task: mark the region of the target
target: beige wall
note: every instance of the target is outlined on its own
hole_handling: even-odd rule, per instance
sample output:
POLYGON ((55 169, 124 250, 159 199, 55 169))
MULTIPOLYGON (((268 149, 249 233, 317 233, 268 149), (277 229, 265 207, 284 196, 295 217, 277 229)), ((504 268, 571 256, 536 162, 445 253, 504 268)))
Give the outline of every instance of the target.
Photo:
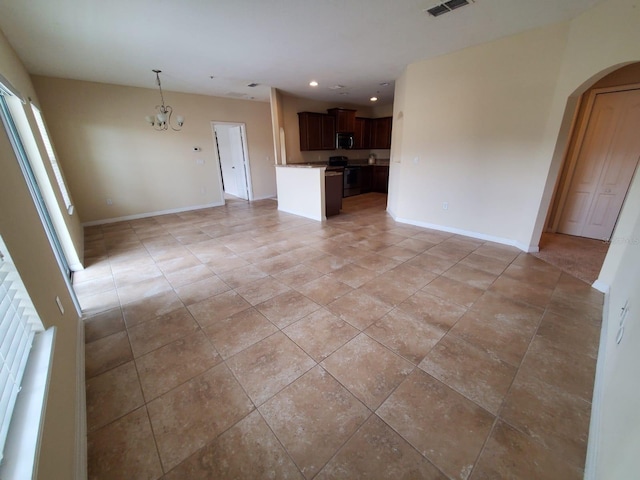
POLYGON ((392 106, 387 106, 372 108, 357 106, 337 102, 324 102, 282 94, 279 97, 282 116, 282 125, 285 131, 285 144, 287 159, 287 163, 327 162, 330 156, 339 155, 346 156, 350 159, 367 159, 370 153, 375 153, 377 158, 389 158, 390 151, 385 149, 381 150, 344 150, 300 151, 298 113, 305 111, 321 113, 327 113, 328 109, 341 107, 357 110, 356 115, 373 118, 392 115, 392 106))
MULTIPOLYGON (((76 464, 80 452, 76 450, 76 437, 79 427, 77 423, 78 391, 82 386, 77 382, 78 366, 78 319, 68 290, 52 252, 26 184, 4 130, 0 128, 0 166, 2 173, 2 187, 0 191, 0 231, 36 308, 46 327, 57 326, 51 380, 47 400, 40 456, 38 478, 49 480, 57 479, 64 480, 75 478, 76 464), (60 314, 55 302, 55 296, 59 296, 65 308, 65 315, 60 314)), ((7 78, 22 95, 37 98, 26 70, 0 32, 0 73, 7 78)), ((82 231, 77 224, 73 231, 82 231)))
POLYGON ((272 135, 270 107, 268 103, 171 92, 165 92, 165 101, 186 118, 182 131, 155 131, 143 120, 146 115, 152 114, 160 98, 157 90, 120 86, 47 77, 34 76, 33 80, 68 182, 82 221, 89 222, 223 203, 219 170, 215 153, 211 121, 245 123, 254 199, 275 196, 274 148, 272 135), (106 198, 112 199, 113 206, 106 205, 106 198), (201 152, 194 152, 193 147, 201 147, 201 152), (205 164, 196 163, 200 158, 205 164))
POLYGON ((390 201, 395 216, 413 222, 466 232, 515 244, 524 249, 529 247, 531 225, 539 204, 539 193, 546 179, 550 152, 542 140, 553 97, 554 87, 560 71, 568 29, 567 23, 531 31, 441 57, 409 65, 397 84, 394 108, 394 123, 401 114, 404 123, 401 144, 394 135, 391 153, 394 161, 401 164, 392 169, 391 176, 401 176, 391 180, 390 201), (448 202, 448 211, 441 208, 444 202, 448 202), (399 95, 399 87, 406 91, 399 95))

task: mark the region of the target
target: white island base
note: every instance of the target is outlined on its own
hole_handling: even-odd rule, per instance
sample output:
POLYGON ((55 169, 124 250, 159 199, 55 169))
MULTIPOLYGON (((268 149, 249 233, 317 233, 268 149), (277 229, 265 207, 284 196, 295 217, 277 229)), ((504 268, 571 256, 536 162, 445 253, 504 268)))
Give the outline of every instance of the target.
POLYGON ((278 210, 319 221, 326 221, 325 204, 325 166, 291 165, 276 165, 276 176, 277 188, 278 210))

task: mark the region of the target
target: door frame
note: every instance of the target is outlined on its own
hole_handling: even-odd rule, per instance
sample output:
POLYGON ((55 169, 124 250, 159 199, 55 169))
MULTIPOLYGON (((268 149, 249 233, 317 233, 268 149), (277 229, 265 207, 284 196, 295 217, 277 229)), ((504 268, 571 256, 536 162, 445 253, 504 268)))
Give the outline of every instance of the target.
MULTIPOLYGON (((574 131, 570 137, 569 143, 575 134, 576 138, 570 157, 565 159, 565 164, 561 171, 565 173, 563 182, 560 186, 559 197, 555 212, 553 212, 553 220, 548 231, 555 233, 558 229, 567 202, 569 190, 576 171, 578 159, 583 147, 584 138, 591 119, 596 98, 598 94, 614 93, 632 90, 640 90, 640 83, 630 84, 592 89, 588 96, 585 108, 585 113, 576 132, 574 124, 574 131)), ((578 102, 576 109, 576 116, 580 108, 581 102, 578 102)))
POLYGON ((253 201, 254 196, 253 193, 252 179, 251 175, 249 154, 247 141, 246 124, 243 122, 217 121, 211 121, 212 137, 213 144, 218 166, 219 178, 219 187, 222 194, 222 201, 226 204, 224 197, 223 179, 222 175, 220 155, 216 139, 215 125, 235 126, 239 126, 241 130, 243 154, 243 159, 245 178, 247 190, 248 201, 253 201))

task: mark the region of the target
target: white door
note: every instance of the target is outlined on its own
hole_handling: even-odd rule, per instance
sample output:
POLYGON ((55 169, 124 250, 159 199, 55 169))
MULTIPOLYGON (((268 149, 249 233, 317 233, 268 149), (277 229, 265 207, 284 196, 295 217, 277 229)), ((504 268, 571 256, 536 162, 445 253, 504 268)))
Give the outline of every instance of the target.
POLYGON ((558 230, 561 233, 597 239, 609 240, 611 236, 634 172, 640 158, 640 90, 624 91, 598 94, 595 99, 568 193, 558 230))
POLYGON ((214 131, 223 183, 224 191, 227 193, 240 198, 249 199, 248 170, 245 151, 245 144, 243 136, 243 125, 214 123, 214 131))

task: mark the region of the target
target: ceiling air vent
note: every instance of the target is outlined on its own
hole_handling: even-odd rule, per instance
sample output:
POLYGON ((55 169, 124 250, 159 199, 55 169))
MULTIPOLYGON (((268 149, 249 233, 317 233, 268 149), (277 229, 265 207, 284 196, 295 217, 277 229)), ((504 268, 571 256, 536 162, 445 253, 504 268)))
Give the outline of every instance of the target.
POLYGON ((474 0, 450 0, 439 4, 431 8, 425 10, 429 15, 436 17, 449 12, 466 5, 467 5, 474 0))
POLYGON ((246 86, 248 87, 252 87, 253 88, 259 85, 258 83, 252 82, 254 83, 250 83, 246 86))

